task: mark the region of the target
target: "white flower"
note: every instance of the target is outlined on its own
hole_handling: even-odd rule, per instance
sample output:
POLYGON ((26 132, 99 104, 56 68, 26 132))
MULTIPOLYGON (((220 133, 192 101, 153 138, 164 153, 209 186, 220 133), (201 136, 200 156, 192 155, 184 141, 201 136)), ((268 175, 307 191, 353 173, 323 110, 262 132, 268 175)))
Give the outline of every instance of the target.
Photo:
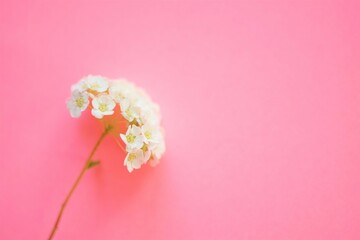
POLYGON ((116 85, 111 84, 109 88, 109 95, 113 98, 115 102, 120 103, 120 101, 124 100, 125 98, 124 92, 123 91, 122 86, 116 85))
POLYGON ((162 135, 158 126, 148 124, 144 124, 141 128, 143 137, 145 143, 150 145, 150 149, 151 148, 153 147, 155 143, 160 143, 160 142, 162 139, 162 135))
POLYGON ((87 90, 88 88, 88 86, 85 80, 86 79, 83 79, 81 80, 77 83, 73 85, 72 84, 71 90, 73 91, 78 90, 79 92, 83 92, 87 90))
POLYGON ((160 125, 160 118, 159 107, 155 104, 149 99, 147 97, 141 96, 140 98, 136 99, 136 101, 132 104, 138 109, 139 115, 138 122, 142 124, 160 125))
POLYGON ((89 89, 93 91, 100 92, 98 93, 104 92, 108 89, 109 85, 108 80, 105 78, 101 76, 99 76, 89 75, 82 80, 85 81, 88 88, 89 89))
POLYGON ((83 93, 76 89, 72 92, 72 96, 71 99, 68 100, 67 105, 68 110, 69 108, 70 114, 73 118, 78 118, 81 114, 81 112, 85 110, 89 104, 88 95, 86 92, 83 92, 83 93))
POLYGON ((93 116, 99 119, 103 118, 104 115, 112 115, 114 112, 114 110, 113 110, 116 105, 116 104, 110 96, 106 94, 101 94, 103 95, 99 95, 92 100, 92 102, 93 108, 91 112, 93 116))
POLYGON ((124 161, 124 166, 126 166, 129 172, 132 172, 134 168, 135 169, 139 169, 144 162, 145 162, 144 160, 145 158, 143 150, 139 149, 133 152, 128 153, 124 161))
POLYGON ((129 99, 125 99, 120 102, 121 110, 121 112, 125 119, 126 119, 130 122, 134 121, 139 119, 140 112, 140 108, 132 104, 131 103, 129 99))
POLYGON ((109 84, 109 92, 110 96, 114 99, 115 102, 119 103, 124 100, 127 99, 133 99, 133 93, 134 95, 133 87, 125 80, 114 80, 116 81, 111 81, 109 84))
POLYGON ((143 139, 142 132, 140 127, 134 125, 130 125, 125 135, 124 134, 120 134, 121 139, 125 142, 126 146, 126 151, 131 152, 132 152, 141 148, 142 146, 143 148, 143 139))

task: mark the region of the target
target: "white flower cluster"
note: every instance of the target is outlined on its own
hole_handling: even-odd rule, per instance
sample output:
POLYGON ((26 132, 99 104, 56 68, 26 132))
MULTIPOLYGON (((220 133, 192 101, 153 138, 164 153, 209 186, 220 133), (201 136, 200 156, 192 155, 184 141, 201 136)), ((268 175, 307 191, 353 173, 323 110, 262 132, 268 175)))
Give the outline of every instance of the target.
POLYGON ((83 111, 87 109, 91 102, 91 112, 93 116, 99 119, 109 115, 113 115, 116 107, 119 106, 121 114, 128 122, 128 128, 126 133, 119 135, 126 145, 127 154, 124 163, 130 173, 135 169, 139 169, 141 166, 149 161, 152 166, 156 165, 159 161, 165 150, 164 134, 160 124, 160 114, 158 105, 155 104, 145 92, 126 80, 110 80, 104 77, 89 75, 81 80, 76 84, 72 86, 72 97, 66 103, 72 117, 76 118, 80 116, 83 111))

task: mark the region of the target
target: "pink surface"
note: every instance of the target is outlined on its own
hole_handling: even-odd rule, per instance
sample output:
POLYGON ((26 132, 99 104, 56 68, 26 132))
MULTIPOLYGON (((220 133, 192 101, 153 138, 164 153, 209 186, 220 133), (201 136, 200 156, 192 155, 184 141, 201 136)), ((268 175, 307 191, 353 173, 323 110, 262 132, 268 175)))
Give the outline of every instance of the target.
POLYGON ((100 126, 87 114, 79 119, 71 119, 64 103, 70 94, 70 85, 89 73, 100 74, 110 77, 126 77, 147 90, 161 106, 167 139, 167 152, 161 164, 156 168, 146 167, 130 175, 122 165, 124 155, 110 137, 95 155, 103 164, 87 174, 69 203, 55 239, 264 239, 360 239, 360 46, 360 6, 358 1, 306 1, 161 2, 69 1, 62 2, 34 1, 17 2, 8 0, 0 2, 0 110, 1 173, 0 178, 0 239, 46 239, 54 222, 59 207, 101 131, 100 126))

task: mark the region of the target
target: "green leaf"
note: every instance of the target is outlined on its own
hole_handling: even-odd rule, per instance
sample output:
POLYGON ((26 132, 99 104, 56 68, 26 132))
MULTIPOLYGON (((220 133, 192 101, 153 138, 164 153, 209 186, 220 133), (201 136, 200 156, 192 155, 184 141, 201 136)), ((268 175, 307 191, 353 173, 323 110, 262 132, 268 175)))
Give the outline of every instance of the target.
POLYGON ((90 161, 87 167, 87 169, 89 169, 96 166, 100 164, 100 161, 90 161))

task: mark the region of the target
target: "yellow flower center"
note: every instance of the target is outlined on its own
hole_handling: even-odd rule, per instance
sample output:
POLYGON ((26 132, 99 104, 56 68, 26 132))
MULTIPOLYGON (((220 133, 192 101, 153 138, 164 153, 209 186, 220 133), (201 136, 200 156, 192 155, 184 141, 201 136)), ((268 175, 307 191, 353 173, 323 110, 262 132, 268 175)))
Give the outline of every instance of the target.
POLYGON ((123 98, 122 94, 120 93, 116 93, 115 97, 113 97, 117 100, 122 100, 123 98))
POLYGON ((99 106, 99 110, 102 112, 108 111, 108 107, 107 104, 103 103, 100 103, 99 106))
POLYGON ((147 139, 149 139, 153 136, 152 135, 150 131, 146 131, 144 134, 147 139))
POLYGON ((130 109, 129 107, 125 112, 128 116, 132 117, 132 115, 133 115, 131 110, 130 109))
POLYGON ((135 136, 131 134, 130 134, 126 136, 126 139, 128 143, 134 143, 135 141, 136 136, 135 136))
POLYGON ((80 97, 81 98, 77 98, 75 101, 77 107, 81 108, 84 104, 84 99, 80 97))
POLYGON ((142 148, 140 148, 144 151, 142 152, 147 152, 148 150, 148 146, 144 144, 142 148))
POLYGON ((90 85, 90 89, 95 90, 99 88, 100 87, 98 83, 94 83, 90 85))
POLYGON ((132 160, 136 159, 136 154, 134 153, 130 153, 128 157, 128 161, 134 161, 132 160))

